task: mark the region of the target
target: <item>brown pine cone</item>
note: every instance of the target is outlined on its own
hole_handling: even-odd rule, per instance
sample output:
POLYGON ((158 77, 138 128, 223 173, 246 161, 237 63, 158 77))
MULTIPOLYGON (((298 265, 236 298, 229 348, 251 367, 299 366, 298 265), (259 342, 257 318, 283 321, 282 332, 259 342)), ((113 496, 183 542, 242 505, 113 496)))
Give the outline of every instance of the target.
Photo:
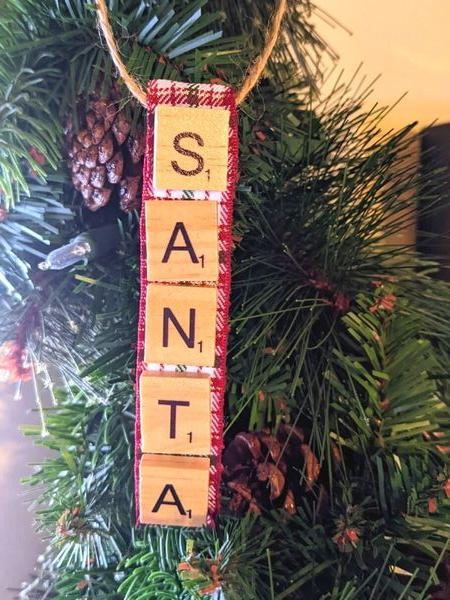
POLYGON ((108 204, 112 198, 117 198, 121 209, 128 213, 139 206, 142 180, 143 157, 145 146, 144 123, 139 123, 132 134, 132 120, 124 109, 120 109, 120 92, 118 86, 113 86, 109 97, 91 96, 86 110, 84 101, 80 101, 77 110, 79 127, 75 128, 72 119, 68 119, 66 130, 68 162, 74 187, 81 193, 86 207, 95 212, 108 204))
POLYGON ((125 212, 129 212, 137 208, 139 201, 139 189, 141 181, 141 175, 135 176, 127 177, 121 180, 120 185, 120 205, 121 209, 125 212))
POLYGON ((305 435, 300 428, 282 424, 275 435, 267 430, 237 434, 223 453, 224 475, 224 482, 232 493, 228 507, 231 511, 240 513, 249 512, 259 514, 266 510, 281 508, 294 515, 301 497, 313 489, 316 484, 320 471, 319 461, 306 440, 305 435))

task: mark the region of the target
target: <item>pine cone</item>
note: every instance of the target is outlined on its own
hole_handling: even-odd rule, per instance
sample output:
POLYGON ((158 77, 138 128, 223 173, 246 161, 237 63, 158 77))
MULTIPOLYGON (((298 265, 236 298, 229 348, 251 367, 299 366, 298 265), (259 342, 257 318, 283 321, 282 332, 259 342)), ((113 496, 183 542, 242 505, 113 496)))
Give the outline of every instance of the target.
POLYGON ((312 490, 319 476, 320 466, 315 454, 306 442, 302 429, 282 424, 278 430, 276 436, 265 430, 258 432, 238 433, 225 450, 223 457, 224 469, 224 482, 232 492, 229 509, 234 512, 251 512, 260 515, 265 509, 282 508, 291 514, 295 513, 301 496, 312 490))
POLYGON ((129 212, 138 208, 142 178, 142 170, 145 141, 143 122, 137 125, 135 133, 131 135, 132 123, 125 110, 120 108, 120 93, 118 87, 114 86, 108 98, 94 96, 89 100, 87 111, 84 102, 80 102, 77 109, 79 127, 75 128, 72 119, 68 120, 66 130, 69 161, 73 184, 83 197, 84 203, 91 211, 96 211, 108 204, 112 198, 118 198, 122 211, 129 212))

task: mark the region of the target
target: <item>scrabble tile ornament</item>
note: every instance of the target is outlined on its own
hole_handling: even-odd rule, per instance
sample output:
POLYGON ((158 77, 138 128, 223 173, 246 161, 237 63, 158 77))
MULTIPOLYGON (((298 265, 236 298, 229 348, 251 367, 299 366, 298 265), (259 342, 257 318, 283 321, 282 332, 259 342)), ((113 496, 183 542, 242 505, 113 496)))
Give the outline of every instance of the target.
POLYGON ((206 375, 175 373, 164 373, 144 371, 140 374, 141 414, 141 446, 143 453, 203 456, 209 456, 211 452, 211 437, 210 378, 206 375))
POLYGON ((194 282, 217 281, 218 277, 218 240, 217 203, 198 200, 175 200, 168 202, 162 200, 158 202, 147 202, 145 212, 147 244, 146 248, 147 270, 149 279, 153 281, 175 282, 184 281, 194 282))
POLYGON ((141 522, 148 524, 161 525, 175 525, 188 527, 202 526, 205 522, 205 516, 208 510, 209 459, 204 457, 195 457, 143 454, 139 463, 139 493, 141 504, 140 514, 141 522))
POLYGON ((190 107, 159 105, 155 112, 155 155, 154 162, 155 184, 158 188, 169 189, 200 190, 210 190, 225 191, 227 184, 229 110, 215 107, 190 107))
POLYGON ((218 511, 223 439, 223 399, 225 383, 230 279, 232 207, 237 173, 237 116, 234 92, 223 85, 187 84, 155 79, 148 84, 147 97, 148 115, 141 226, 141 289, 138 331, 136 445, 136 505, 139 523, 195 527, 213 524, 218 511))

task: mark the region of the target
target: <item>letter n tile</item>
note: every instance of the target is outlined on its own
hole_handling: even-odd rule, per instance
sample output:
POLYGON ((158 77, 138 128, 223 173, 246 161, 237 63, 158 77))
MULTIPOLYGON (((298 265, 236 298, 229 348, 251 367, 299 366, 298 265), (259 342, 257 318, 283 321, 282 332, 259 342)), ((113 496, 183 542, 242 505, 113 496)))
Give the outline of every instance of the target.
POLYGON ((215 360, 215 341, 217 292, 215 287, 188 285, 167 285, 150 283, 147 288, 145 324, 145 342, 144 361, 150 363, 201 366, 214 366, 215 360))

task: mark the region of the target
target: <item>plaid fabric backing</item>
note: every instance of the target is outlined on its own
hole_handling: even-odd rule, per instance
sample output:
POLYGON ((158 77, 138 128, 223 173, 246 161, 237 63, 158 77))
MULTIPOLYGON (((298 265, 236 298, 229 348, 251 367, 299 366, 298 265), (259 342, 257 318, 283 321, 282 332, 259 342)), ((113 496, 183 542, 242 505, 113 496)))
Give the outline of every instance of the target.
MULTIPOLYGON (((228 320, 231 279, 232 225, 233 201, 238 173, 238 140, 237 113, 233 90, 223 85, 190 84, 161 80, 153 80, 148 83, 147 96, 148 109, 142 204, 143 212, 147 203, 157 199, 161 200, 188 199, 218 202, 218 228, 219 274, 217 285, 216 336, 215 347, 215 367, 201 367, 185 366, 187 372, 207 373, 211 382, 211 448, 207 524, 213 527, 220 505, 220 482, 223 469, 221 459, 223 444, 223 408, 226 379, 226 361, 229 324, 228 320), (162 104, 178 106, 221 108, 230 110, 227 181, 227 189, 223 192, 164 190, 156 189, 154 185, 154 128, 156 107, 162 104)), ((178 365, 143 363, 145 333, 146 291, 148 285, 146 255, 146 233, 144 213, 141 211, 140 230, 140 291, 137 352, 136 386, 135 459, 135 487, 136 517, 139 524, 139 464, 141 452, 139 378, 143 371, 174 372, 178 365)))

